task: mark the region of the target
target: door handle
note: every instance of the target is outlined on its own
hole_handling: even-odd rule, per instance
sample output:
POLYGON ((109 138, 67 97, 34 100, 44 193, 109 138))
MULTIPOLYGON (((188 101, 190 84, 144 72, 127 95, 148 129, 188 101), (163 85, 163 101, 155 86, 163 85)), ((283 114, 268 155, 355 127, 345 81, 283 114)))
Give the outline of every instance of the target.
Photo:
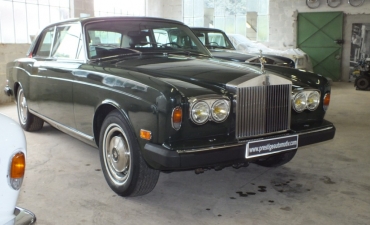
POLYGON ((335 42, 335 43, 340 45, 344 44, 344 40, 342 39, 337 39, 333 41, 335 42))

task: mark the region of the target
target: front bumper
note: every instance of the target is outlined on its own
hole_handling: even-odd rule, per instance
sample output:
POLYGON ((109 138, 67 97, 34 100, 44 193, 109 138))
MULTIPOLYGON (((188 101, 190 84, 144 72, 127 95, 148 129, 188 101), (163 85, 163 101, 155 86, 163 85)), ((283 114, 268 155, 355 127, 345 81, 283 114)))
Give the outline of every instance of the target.
MULTIPOLYGON (((149 143, 146 144, 144 148, 144 156, 146 160, 153 168, 163 170, 170 170, 191 169, 205 167, 209 167, 225 165, 231 165, 235 163, 252 162, 259 158, 245 158, 246 146, 248 141, 235 144, 201 149, 193 149, 189 151, 172 151, 160 145, 149 143)), ((326 121, 325 126, 311 130, 300 132, 290 133, 290 135, 298 135, 298 147, 304 146, 329 140, 333 139, 335 134, 336 129, 333 124, 326 121)), ((276 136, 269 136, 265 139, 273 138, 276 136)), ((271 154, 278 153, 275 152, 271 154)))
POLYGON ((16 217, 15 218, 15 225, 31 225, 35 223, 36 222, 36 218, 35 214, 28 210, 23 208, 17 207, 16 206, 14 213, 16 217))

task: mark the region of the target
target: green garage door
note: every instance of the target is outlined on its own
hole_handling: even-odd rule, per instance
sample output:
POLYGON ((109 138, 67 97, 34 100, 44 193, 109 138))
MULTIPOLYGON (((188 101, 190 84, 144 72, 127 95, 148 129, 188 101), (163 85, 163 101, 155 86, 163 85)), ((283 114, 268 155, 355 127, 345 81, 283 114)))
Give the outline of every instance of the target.
POLYGON ((343 12, 319 12, 317 13, 299 13, 298 18, 298 29, 297 46, 309 55, 312 61, 314 72, 318 73, 324 76, 329 77, 336 81, 341 78, 341 62, 343 38, 342 36, 343 24, 343 12))

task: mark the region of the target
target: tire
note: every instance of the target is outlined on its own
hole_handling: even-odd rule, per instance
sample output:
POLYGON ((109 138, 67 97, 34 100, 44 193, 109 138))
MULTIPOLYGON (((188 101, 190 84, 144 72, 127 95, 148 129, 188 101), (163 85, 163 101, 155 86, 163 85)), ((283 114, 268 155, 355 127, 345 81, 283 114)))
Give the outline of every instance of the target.
POLYGON ((153 190, 158 180, 160 171, 149 167, 141 155, 139 144, 128 123, 123 116, 118 110, 114 110, 106 117, 102 125, 99 138, 100 159, 103 173, 106 180, 111 189, 120 196, 129 197, 138 196, 146 194, 153 190))
POLYGON ((36 116, 30 113, 28 109, 27 99, 24 95, 24 91, 23 91, 22 87, 19 87, 17 94, 17 111, 19 122, 22 128, 26 131, 31 131, 29 132, 36 131, 42 129, 44 122, 43 120, 36 116))
POLYGON ((297 149, 293 150, 292 150, 276 154, 275 154, 263 159, 261 159, 255 162, 257 164, 261 166, 268 167, 278 167, 283 165, 287 163, 292 160, 295 155, 297 151, 297 149))
POLYGON ((362 75, 355 79, 355 85, 358 89, 363 90, 367 90, 370 84, 370 78, 366 76, 362 75))

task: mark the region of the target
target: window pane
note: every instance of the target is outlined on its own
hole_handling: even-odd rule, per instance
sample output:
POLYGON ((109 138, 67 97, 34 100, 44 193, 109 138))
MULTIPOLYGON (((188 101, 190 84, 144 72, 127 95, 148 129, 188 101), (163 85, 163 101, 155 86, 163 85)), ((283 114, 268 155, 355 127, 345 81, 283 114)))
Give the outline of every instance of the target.
POLYGON ((184 17, 193 17, 193 0, 184 0, 184 17))
POLYGON ((38 2, 38 0, 26 0, 27 3, 37 4, 38 2))
POLYGON ((38 0, 38 3, 41 5, 49 5, 49 0, 38 0))
POLYGON ((14 2, 13 4, 14 8, 14 15, 15 34, 15 38, 16 43, 26 43, 28 42, 27 31, 26 9, 26 7, 24 3, 18 3, 14 2))
POLYGON ((58 7, 50 7, 50 21, 51 23, 60 21, 61 20, 60 15, 60 11, 58 7))
POLYGON ((60 3, 60 7, 64 7, 69 8, 69 0, 58 0, 60 1, 59 5, 60 3))
POLYGON ((38 30, 39 32, 39 27, 38 12, 38 6, 36 5, 31 4, 27 4, 27 19, 28 31, 28 35, 37 35, 38 30))
POLYGON ((258 16, 257 29, 257 40, 260 41, 268 41, 269 29, 269 24, 268 20, 269 16, 268 15, 266 16, 258 16))
POLYGON ((49 23, 50 25, 50 23, 49 6, 39 6, 39 15, 40 27, 42 28, 48 25, 49 23))
POLYGON ((51 2, 50 0, 50 5, 53 6, 59 6, 59 0, 52 0, 51 2))
POLYGON ((6 1, 0 1, 0 15, 1 41, 4 43, 15 43, 14 28, 13 13, 12 2, 6 1))
POLYGON ((70 18, 69 13, 69 9, 67 8, 60 8, 60 18, 61 20, 65 20, 69 18, 70 18))

